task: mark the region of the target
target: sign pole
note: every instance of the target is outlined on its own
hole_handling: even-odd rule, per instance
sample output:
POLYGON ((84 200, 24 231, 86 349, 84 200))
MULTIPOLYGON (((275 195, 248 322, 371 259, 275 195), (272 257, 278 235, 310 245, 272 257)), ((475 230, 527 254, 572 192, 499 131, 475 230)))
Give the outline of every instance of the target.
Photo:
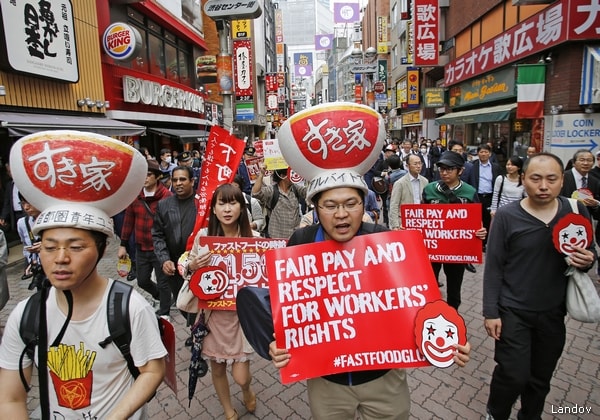
MULTIPOLYGON (((230 21, 223 19, 215 20, 218 33, 220 54, 224 55, 231 56, 230 46, 228 40, 228 34, 230 21)), ((232 92, 230 91, 220 93, 222 94, 223 100, 223 115, 224 127, 231 130, 233 127, 233 115, 232 92)))

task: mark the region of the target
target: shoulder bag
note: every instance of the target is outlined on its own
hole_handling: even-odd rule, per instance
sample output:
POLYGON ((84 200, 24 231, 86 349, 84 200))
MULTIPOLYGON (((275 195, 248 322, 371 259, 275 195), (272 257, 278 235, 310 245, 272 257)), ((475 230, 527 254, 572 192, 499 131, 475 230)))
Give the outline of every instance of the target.
MULTIPOLYGON (((580 270, 570 266, 566 273, 569 277, 566 295, 566 303, 567 311, 571 318, 583 322, 589 323, 596 322, 600 322, 600 298, 593 283, 588 274, 580 270)), ((571 207, 574 213, 579 213, 576 199, 569 199, 571 207)))

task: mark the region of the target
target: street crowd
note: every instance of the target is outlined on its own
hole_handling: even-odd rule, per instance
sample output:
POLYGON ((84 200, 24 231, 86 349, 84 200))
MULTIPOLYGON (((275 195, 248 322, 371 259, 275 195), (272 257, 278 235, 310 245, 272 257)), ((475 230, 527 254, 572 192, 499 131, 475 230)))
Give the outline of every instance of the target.
MULTIPOLYGON (((164 376, 166 353, 154 315, 169 321, 176 316, 182 316, 190 330, 184 346, 201 350, 201 362, 206 363, 226 420, 236 420, 239 416, 231 401, 229 375, 241 389, 246 410, 253 413, 260 402, 252 387, 251 359, 254 352, 243 332, 236 311, 177 310, 174 305, 192 273, 210 265, 211 253, 201 244, 204 236, 285 238, 290 246, 325 241, 344 243, 360 235, 404 229, 401 207, 407 204, 458 204, 481 203, 481 226, 474 233, 485 259, 482 318, 483 327, 495 343, 495 362, 484 418, 509 419, 514 404, 520 397, 519 419, 541 419, 551 379, 565 343, 565 299, 568 265, 586 272, 594 266, 597 258, 593 237, 586 246, 575 246, 566 259, 554 246, 553 227, 572 210, 568 198, 577 198, 577 212, 591 219, 600 218, 600 167, 593 165, 598 156, 587 150, 577 150, 566 169, 558 157, 529 148, 526 157, 499 155, 497 146, 482 141, 472 154, 458 141, 386 139, 383 132, 372 135, 374 149, 361 165, 347 167, 340 161, 336 181, 298 165, 292 168, 306 179, 300 183, 292 182, 288 167, 269 171, 264 167, 252 178, 244 162, 256 155, 255 145, 247 143, 241 164, 231 182, 218 186, 210 202, 208 227, 194 232, 202 158, 198 151, 159 150, 155 159, 147 148, 134 152, 143 156, 143 177, 126 196, 131 204, 104 208, 71 206, 67 198, 47 209, 22 178, 9 184, 0 218, 0 224, 15 228, 24 246, 24 278, 32 278, 32 289, 40 290, 47 316, 41 316, 40 331, 47 326, 47 337, 40 336, 34 347, 50 346, 47 359, 51 379, 40 374, 40 385, 50 390, 45 415, 69 418, 147 418, 144 409, 164 376), (109 237, 115 234, 120 242, 118 257, 132 261, 127 281, 134 281, 156 301, 156 310, 133 290, 130 307, 130 360, 137 368, 137 376, 130 373, 126 363, 110 363, 124 358, 116 347, 103 356, 103 349, 114 337, 112 333, 104 341, 108 296, 114 280, 104 278, 95 271, 109 237), (52 349, 64 349, 63 360, 82 360, 94 373, 87 401, 77 401, 73 375, 61 377, 53 369, 52 349), (210 333, 199 342, 192 332, 201 323, 210 333), (112 233, 101 220, 107 217, 115 222, 112 233), (89 223, 75 217, 74 211, 89 215, 89 223), (59 392, 73 392, 71 399, 59 392), (193 234, 193 247, 187 244, 193 234), (64 217, 53 217, 62 210, 64 217)), ((344 372, 306 380, 310 407, 314 419, 407 419, 410 415, 410 395, 404 369, 378 369, 344 372)), ((30 356, 20 334, 20 321, 26 312, 25 301, 14 310, 4 330, 0 351, 0 412, 11 418, 26 418, 26 387, 43 352, 30 356)), ((478 267, 466 263, 431 262, 431 268, 440 288, 446 288, 446 302, 460 312, 464 270, 475 271, 478 267), (439 277, 443 269, 446 285, 439 277)), ((276 368, 284 368, 290 361, 289 352, 272 341, 267 349, 276 368)), ((8 299, 2 264, 7 249, 5 236, 0 233, 0 308, 8 299)), ((469 362, 471 345, 467 342, 454 345, 453 360, 460 367, 469 362)), ((282 153, 287 162, 298 158, 282 145, 282 153)), ((18 162, 10 158, 9 171, 18 162)))

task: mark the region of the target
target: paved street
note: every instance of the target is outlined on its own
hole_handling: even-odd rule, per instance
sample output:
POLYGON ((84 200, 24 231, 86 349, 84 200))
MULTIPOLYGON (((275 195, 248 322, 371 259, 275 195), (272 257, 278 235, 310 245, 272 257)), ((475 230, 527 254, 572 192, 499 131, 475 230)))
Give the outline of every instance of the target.
MULTIPOLYGON (((480 419, 485 410, 490 376, 494 366, 492 340, 487 337, 482 327, 481 310, 481 295, 482 267, 478 266, 477 274, 466 273, 463 288, 463 303, 461 310, 468 328, 468 336, 473 348, 471 362, 464 368, 436 369, 432 368, 412 369, 409 373, 409 384, 412 395, 411 418, 424 420, 435 419, 480 419)), ((600 326, 596 324, 583 324, 569 319, 566 347, 552 382, 552 389, 548 397, 544 418, 569 419, 600 419, 600 326), (559 414, 567 408, 572 409, 576 406, 583 412, 590 410, 589 414, 559 414)), ((178 339, 177 358, 178 391, 177 396, 163 384, 149 406, 150 418, 158 420, 171 419, 223 419, 222 410, 210 381, 210 373, 199 381, 193 399, 188 404, 188 369, 190 352, 183 344, 188 334, 181 316, 174 316, 178 339)), ((276 370, 271 363, 257 357, 250 367, 254 375, 253 386, 258 398, 258 405, 255 415, 246 412, 238 385, 231 386, 235 406, 242 419, 310 419, 304 382, 288 386, 281 385, 276 370)), ((24 298, 31 293, 27 289, 28 282, 19 280, 23 269, 20 264, 9 268, 10 287, 12 299, 0 313, 0 325, 4 326, 7 316, 17 300, 24 298)), ((104 275, 116 277, 116 260, 117 244, 113 241, 100 265, 100 270, 104 275)), ((39 419, 38 390, 33 388, 29 404, 32 419, 39 419)), ((516 409, 513 413, 516 419, 516 409)))

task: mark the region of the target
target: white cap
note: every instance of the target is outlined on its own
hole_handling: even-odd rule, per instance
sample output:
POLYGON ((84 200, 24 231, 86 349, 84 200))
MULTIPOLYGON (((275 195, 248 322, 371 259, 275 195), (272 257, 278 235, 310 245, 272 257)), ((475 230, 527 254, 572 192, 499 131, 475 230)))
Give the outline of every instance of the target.
POLYGON ((285 160, 293 170, 309 181, 306 198, 309 202, 315 194, 332 188, 349 187, 360 189, 367 194, 368 188, 362 176, 371 168, 376 161, 385 142, 385 123, 380 114, 368 106, 346 102, 336 102, 314 106, 291 116, 280 128, 278 134, 280 149, 285 160))
POLYGON ((123 142, 99 134, 67 130, 57 130, 34 133, 20 139, 11 147, 10 158, 11 172, 15 184, 20 192, 30 203, 41 211, 33 229, 36 234, 44 229, 59 227, 72 227, 102 232, 110 237, 113 233, 111 217, 125 208, 136 198, 144 183, 148 168, 146 158, 134 148, 123 142))

